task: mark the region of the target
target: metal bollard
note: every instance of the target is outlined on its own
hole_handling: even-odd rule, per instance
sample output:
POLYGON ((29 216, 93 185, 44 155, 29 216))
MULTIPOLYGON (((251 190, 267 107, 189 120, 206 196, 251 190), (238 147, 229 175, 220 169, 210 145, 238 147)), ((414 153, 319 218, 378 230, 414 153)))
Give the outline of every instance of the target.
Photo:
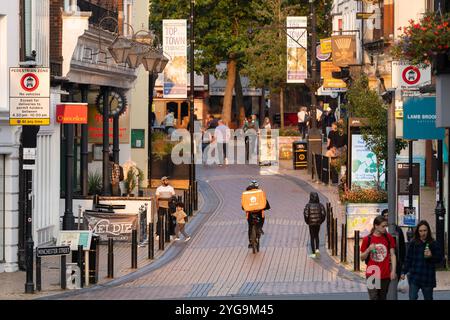
POLYGON ((168 209, 165 209, 165 242, 170 242, 170 216, 168 212, 168 209))
POLYGON ((83 261, 84 253, 83 249, 83 245, 78 245, 78 249, 77 264, 80 270, 80 287, 83 288, 84 284, 84 274, 83 261))
POLYGON ((185 203, 186 213, 189 217, 191 215, 190 208, 190 193, 188 189, 186 192, 186 198, 185 203))
POLYGON ((113 249, 114 242, 113 238, 109 238, 108 241, 108 250, 107 269, 107 277, 110 278, 114 278, 114 247, 113 249))
POLYGON ((38 256, 36 252, 36 289, 37 291, 41 291, 42 290, 42 286, 41 269, 41 257, 38 256))
POLYGON ((341 263, 345 261, 345 237, 345 225, 343 224, 341 224, 341 259, 341 263))
POLYGON ((137 230, 132 230, 132 239, 131 258, 131 268, 136 270, 137 266, 137 230))
POLYGON ((328 249, 331 249, 331 223, 330 219, 331 219, 330 211, 327 210, 326 214, 326 218, 327 236, 327 243, 328 249))
POLYGON ((160 215, 159 217, 160 221, 159 226, 159 250, 164 250, 164 246, 165 240, 164 242, 165 232, 164 234, 165 217, 164 215, 160 215))
POLYGON ((65 290, 66 288, 66 257, 65 255, 61 255, 60 262, 61 262, 60 269, 60 279, 61 289, 65 290))
POLYGON ((198 183, 196 180, 194 183, 194 210, 197 211, 198 209, 198 183))
POLYGON ((148 259, 154 259, 154 224, 152 221, 148 226, 149 230, 148 247, 148 259))
POLYGON ((359 239, 360 235, 359 230, 355 230, 354 237, 354 242, 355 240, 354 247, 354 271, 360 271, 360 260, 359 243, 359 239))
POLYGON ((330 237, 329 248, 332 252, 332 256, 333 255, 334 245, 334 233, 333 235, 334 229, 334 218, 333 214, 330 214, 330 237))
POLYGON ((185 203, 185 207, 187 203, 187 190, 183 190, 183 202, 185 203))
POLYGON ((334 234, 335 238, 334 242, 335 250, 335 256, 338 256, 338 220, 339 219, 335 218, 334 227, 335 229, 334 234))

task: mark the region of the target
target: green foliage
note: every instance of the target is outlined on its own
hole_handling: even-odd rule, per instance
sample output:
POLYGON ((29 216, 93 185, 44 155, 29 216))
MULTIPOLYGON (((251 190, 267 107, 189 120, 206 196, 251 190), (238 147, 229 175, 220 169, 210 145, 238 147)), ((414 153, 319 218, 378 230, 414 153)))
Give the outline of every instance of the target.
POLYGON ((102 175, 97 171, 93 172, 89 172, 88 175, 88 191, 90 195, 100 194, 102 191, 102 175))
POLYGON ((136 187, 141 187, 141 185, 144 179, 144 174, 142 170, 136 166, 131 166, 128 171, 125 178, 124 183, 125 188, 128 195, 132 193, 136 187))
POLYGON ((289 127, 281 128, 279 130, 279 136, 299 136, 299 132, 297 128, 290 126, 292 127, 287 126, 289 127))
POLYGON ((153 132, 151 137, 152 141, 152 155, 155 160, 163 160, 166 155, 170 155, 174 146, 174 143, 168 139, 166 134, 163 132, 153 132))
POLYGON ((364 189, 357 186, 353 186, 351 190, 339 190, 339 195, 341 203, 387 203, 387 191, 381 190, 374 188, 364 189))
MULTIPOLYGON (((353 83, 347 92, 348 105, 346 107, 353 117, 366 118, 368 126, 361 129, 362 136, 368 147, 374 154, 377 159, 376 167, 379 168, 379 174, 382 174, 381 169, 381 161, 387 159, 387 105, 385 105, 376 91, 369 88, 369 85, 367 76, 363 75, 353 83)), ((407 146, 405 141, 396 139, 396 153, 399 154, 401 150, 407 146)), ((357 166, 359 164, 354 162, 353 166, 357 166)))

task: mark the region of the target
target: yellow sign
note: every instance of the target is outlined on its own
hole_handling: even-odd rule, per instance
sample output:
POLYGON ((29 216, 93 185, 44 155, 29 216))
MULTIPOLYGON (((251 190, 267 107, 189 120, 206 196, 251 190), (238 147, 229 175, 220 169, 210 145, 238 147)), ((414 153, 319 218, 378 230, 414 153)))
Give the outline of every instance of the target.
POLYGON ((331 38, 324 38, 326 39, 321 39, 320 42, 321 50, 322 54, 325 54, 332 53, 331 38))
POLYGON ((339 72, 340 68, 335 66, 332 62, 321 62, 321 77, 324 79, 323 86, 324 89, 329 88, 347 88, 347 87, 346 83, 342 80, 340 79, 336 79, 332 77, 332 72, 339 72))
POLYGON ((341 67, 345 67, 356 64, 356 40, 355 36, 333 36, 331 41, 333 58, 333 62, 336 66, 341 67))
POLYGON ((9 125, 50 125, 50 119, 48 118, 41 118, 33 119, 24 118, 20 119, 10 119, 9 125))
POLYGON ((395 118, 398 119, 403 119, 403 109, 396 109, 395 112, 395 118))

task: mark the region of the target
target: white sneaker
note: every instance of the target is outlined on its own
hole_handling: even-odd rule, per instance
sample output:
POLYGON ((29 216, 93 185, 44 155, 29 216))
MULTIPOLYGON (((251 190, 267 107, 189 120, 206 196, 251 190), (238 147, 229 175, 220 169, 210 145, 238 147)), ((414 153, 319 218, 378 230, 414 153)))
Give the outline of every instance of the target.
POLYGON ((228 165, 228 159, 226 157, 224 161, 225 165, 228 165))
POLYGON ((184 240, 186 242, 190 240, 192 238, 190 236, 188 237, 184 240))
POLYGON ((158 241, 159 240, 159 236, 157 235, 155 239, 158 241))
POLYGON ((318 248, 315 252, 315 254, 316 258, 320 258, 320 251, 318 248))
POLYGON ((176 241, 180 240, 180 238, 179 238, 178 237, 173 240, 176 241))
POLYGON ((316 258, 316 254, 311 254, 307 257, 315 259, 316 258))

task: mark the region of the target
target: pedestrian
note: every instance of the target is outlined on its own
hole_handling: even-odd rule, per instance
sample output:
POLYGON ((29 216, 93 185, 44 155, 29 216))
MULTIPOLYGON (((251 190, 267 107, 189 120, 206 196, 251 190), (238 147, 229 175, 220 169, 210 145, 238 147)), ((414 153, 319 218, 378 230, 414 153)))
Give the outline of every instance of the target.
POLYGON ((267 129, 265 130, 269 131, 271 130, 271 123, 269 117, 265 117, 264 120, 263 125, 263 129, 267 129))
POLYGON ((166 134, 171 134, 174 129, 175 121, 174 113, 168 110, 166 115, 163 121, 164 127, 165 125, 165 130, 166 134))
POLYGON ((185 238, 185 242, 189 241, 191 237, 185 232, 185 227, 187 216, 187 215, 184 210, 184 205, 181 201, 176 204, 176 211, 172 214, 176 219, 175 239, 173 240, 177 241, 180 240, 179 235, 180 231, 182 233, 185 238))
POLYGON ((308 122, 306 108, 301 106, 297 115, 298 119, 298 130, 302 137, 302 141, 304 139, 306 134, 307 122, 308 122))
POLYGON ((325 207, 320 203, 319 196, 317 192, 310 192, 310 198, 309 203, 307 203, 304 209, 304 218, 306 223, 309 227, 310 233, 310 240, 311 244, 312 252, 309 256, 311 258, 319 258, 320 254, 319 233, 321 224, 325 221, 326 215, 325 207))
POLYGON ((396 279, 396 266, 395 243, 394 239, 386 230, 388 223, 382 215, 378 215, 374 220, 372 229, 369 235, 363 238, 360 250, 361 254, 361 261, 365 261, 367 266, 366 273, 366 281, 370 300, 386 300, 390 281, 396 279))
POLYGON ((176 194, 174 188, 169 184, 169 180, 167 176, 163 176, 161 179, 162 185, 157 188, 155 193, 156 199, 156 204, 158 215, 157 228, 156 232, 157 236, 156 240, 160 239, 159 238, 159 232, 161 227, 165 227, 162 224, 161 226, 163 217, 168 220, 169 200, 176 194))
POLYGON ((437 242, 433 239, 430 226, 428 222, 422 219, 418 224, 415 230, 414 236, 409 245, 407 250, 406 257, 402 272, 401 279, 404 280, 407 274, 409 286, 409 300, 417 300, 419 291, 421 289, 425 300, 433 300, 433 290, 436 286, 436 264, 440 263, 443 259, 440 247, 437 242))
POLYGON ((229 128, 221 118, 218 123, 220 125, 215 128, 214 137, 214 141, 217 142, 217 148, 219 156, 219 166, 222 166, 224 164, 228 164, 227 153, 227 147, 229 142, 231 138, 231 133, 229 128))

